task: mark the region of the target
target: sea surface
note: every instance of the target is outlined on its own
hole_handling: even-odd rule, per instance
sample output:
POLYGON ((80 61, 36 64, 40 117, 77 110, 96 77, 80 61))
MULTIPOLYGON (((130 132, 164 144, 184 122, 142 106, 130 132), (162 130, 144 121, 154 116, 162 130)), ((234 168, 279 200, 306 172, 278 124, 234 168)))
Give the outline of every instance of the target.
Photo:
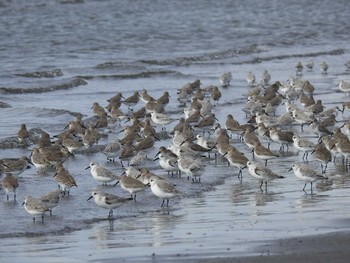
MULTIPOLYGON (((165 112, 178 119, 183 109, 177 101, 177 90, 188 83, 199 79, 203 86, 218 85, 223 95, 214 110, 219 123, 224 124, 227 114, 231 114, 242 124, 248 121, 242 109, 247 99, 249 88, 245 79, 249 71, 254 72, 259 82, 265 68, 271 75, 271 81, 285 81, 291 76, 295 76, 295 65, 299 62, 315 61, 314 70, 299 77, 312 83, 315 87, 314 97, 321 100, 326 108, 337 106, 350 99, 338 91, 337 84, 340 80, 350 81, 350 72, 344 64, 350 60, 350 4, 344 0, 331 1, 263 0, 181 1, 140 0, 126 1, 99 0, 69 1, 22 1, 0 0, 0 7, 0 145, 0 158, 29 156, 34 145, 27 148, 12 148, 5 143, 16 135, 21 123, 26 123, 28 129, 40 128, 53 136, 62 132, 67 124, 80 113, 86 121, 94 115, 91 108, 94 101, 105 107, 109 98, 120 92, 126 97, 145 88, 155 98, 160 97, 166 89, 172 98, 165 112), (231 72, 233 78, 229 88, 220 87, 219 76, 225 72, 231 72), (328 74, 322 74, 318 64, 325 60, 329 66, 328 74)), ((291 147, 289 152, 269 162, 269 167, 286 178, 269 183, 267 194, 259 192, 259 182, 254 180, 245 168, 242 183, 237 178, 238 169, 228 166, 224 160, 206 160, 200 183, 193 183, 185 178, 169 177, 153 160, 146 164, 153 172, 170 180, 184 193, 181 197, 170 200, 170 209, 160 209, 161 200, 156 198, 149 189, 139 194, 136 202, 114 209, 114 220, 106 220, 108 211, 87 200, 92 190, 98 189, 124 196, 129 195, 118 186, 101 187, 85 169, 93 159, 120 174, 124 171, 119 162, 110 163, 101 152, 80 153, 65 162, 65 166, 76 179, 78 187, 71 189, 70 197, 62 199, 60 205, 53 210, 53 216, 46 215, 44 222, 38 220, 34 223, 21 205, 24 197, 30 195, 37 197, 58 187, 51 175, 39 176, 34 166, 20 175, 16 202, 6 200, 5 190, 0 189, 0 260, 6 262, 128 262, 147 261, 170 262, 178 260, 195 261, 202 258, 266 255, 270 252, 258 249, 268 241, 298 236, 350 230, 350 177, 340 161, 330 164, 327 173, 329 180, 315 184, 313 196, 303 194, 303 184, 289 170, 294 162, 301 161, 302 154, 291 147)), ((121 136, 121 126, 111 130, 102 130, 106 134, 99 142, 101 147, 121 136)), ((152 160, 161 145, 169 146, 172 139, 160 139, 147 154, 152 160)), ((295 125, 290 130, 318 142, 307 126, 302 134, 299 126, 295 125)), ((233 136, 232 143, 248 157, 253 158, 248 148, 233 136)), ((339 128, 350 116, 348 112, 337 116, 339 128)), ((316 169, 320 169, 318 162, 311 155, 309 164, 316 169)), ((285 113, 285 105, 280 105, 276 114, 285 113)), ((272 143, 271 149, 278 153, 279 146, 272 143)), ((145 105, 140 100, 135 110, 145 105)), ((167 126, 167 131, 172 129, 174 123, 167 126)), ((120 108, 127 112, 127 105, 120 108)))

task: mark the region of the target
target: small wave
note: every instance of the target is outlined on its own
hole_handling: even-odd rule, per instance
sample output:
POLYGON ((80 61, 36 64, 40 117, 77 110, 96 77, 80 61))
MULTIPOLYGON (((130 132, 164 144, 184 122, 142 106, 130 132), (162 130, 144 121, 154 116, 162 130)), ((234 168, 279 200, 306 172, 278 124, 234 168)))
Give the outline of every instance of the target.
POLYGON ((222 59, 225 59, 242 55, 250 54, 254 53, 258 53, 262 51, 261 49, 256 46, 258 45, 253 45, 243 49, 231 49, 223 51, 209 53, 198 56, 186 57, 181 57, 173 59, 157 60, 141 60, 140 62, 147 64, 156 65, 186 65, 191 64, 195 62, 203 62, 222 59))
POLYGON ((8 103, 0 101, 0 108, 11 108, 11 104, 10 106, 8 103))
POLYGON ((80 4, 84 3, 84 0, 60 0, 59 3, 62 4, 80 4))
POLYGON ((49 92, 53 91, 70 89, 79 86, 83 85, 87 85, 87 81, 83 79, 78 77, 71 80, 70 81, 52 85, 45 87, 22 88, 14 88, 0 87, 0 93, 16 94, 33 93, 40 93, 49 92))
POLYGON ((43 71, 37 71, 28 73, 20 74, 15 74, 18 76, 30 78, 52 78, 60 76, 63 76, 61 69, 53 69, 55 70, 43 71))
POLYGON ((74 117, 82 117, 86 116, 81 113, 77 112, 75 112, 63 109, 44 108, 31 107, 33 108, 24 108, 29 111, 30 111, 38 117, 53 117, 68 114, 74 117))
POLYGON ((95 66, 95 68, 100 69, 121 69, 126 70, 124 69, 142 70, 146 70, 146 67, 134 64, 135 63, 121 62, 117 62, 107 61, 109 62, 102 63, 95 66))
POLYGON ((8 233, 0 234, 0 238, 9 238, 28 237, 38 237, 52 235, 60 235, 67 234, 72 232, 81 230, 81 228, 68 227, 68 226, 62 229, 50 231, 49 232, 45 231, 39 232, 22 232, 8 233))
MULTIPOLYGON (((20 148, 24 148, 28 145, 19 142, 17 136, 11 136, 13 137, 8 137, 0 140, 0 149, 7 149, 20 148)), ((44 133, 48 133, 43 130, 39 128, 34 128, 29 130, 28 129, 29 135, 29 143, 34 144, 36 144, 40 139, 44 133)))
POLYGON ((103 78, 124 79, 130 79, 145 78, 149 78, 154 76, 163 75, 170 75, 181 76, 185 75, 177 71, 167 70, 158 70, 156 71, 148 71, 131 74, 119 74, 103 75, 99 75, 91 76, 93 75, 84 76, 80 76, 78 77, 86 79, 103 78))
POLYGON ((340 55, 345 53, 345 49, 336 49, 334 50, 327 51, 313 52, 308 53, 290 54, 278 55, 274 56, 262 57, 256 57, 251 60, 237 62, 232 64, 255 64, 260 63, 266 61, 279 60, 291 58, 298 58, 311 57, 315 57, 329 55, 340 55))

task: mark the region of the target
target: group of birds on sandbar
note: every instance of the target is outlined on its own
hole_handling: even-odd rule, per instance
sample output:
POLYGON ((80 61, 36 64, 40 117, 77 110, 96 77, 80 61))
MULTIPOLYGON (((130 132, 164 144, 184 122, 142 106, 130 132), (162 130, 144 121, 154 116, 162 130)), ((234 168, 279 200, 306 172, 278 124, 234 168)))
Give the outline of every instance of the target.
MULTIPOLYGON (((170 199, 184 194, 170 180, 158 175, 146 168, 149 162, 158 161, 161 168, 171 176, 184 174, 195 183, 200 183, 202 176, 205 172, 204 158, 214 159, 216 166, 218 158, 227 161, 228 165, 236 167, 238 178, 242 180, 243 169, 247 168, 249 174, 260 182, 259 190, 263 193, 267 193, 267 183, 272 180, 285 178, 268 167, 269 160, 285 158, 290 146, 303 154, 301 161, 290 165, 290 169, 304 184, 304 193, 306 184, 311 183, 311 195, 313 192, 312 183, 318 180, 327 180, 327 165, 341 156, 346 169, 350 155, 350 121, 346 121, 339 127, 336 117, 350 110, 350 103, 346 102, 326 108, 321 100, 313 98, 316 90, 310 81, 302 79, 303 64, 299 63, 295 66, 297 76, 291 76, 286 82, 280 81, 271 82, 271 75, 266 69, 262 74, 260 83, 256 84, 256 76, 250 71, 247 75, 247 101, 241 110, 246 117, 245 123, 241 123, 233 116, 241 116, 242 112, 228 112, 225 122, 220 123, 214 111, 220 106, 223 89, 228 90, 233 77, 230 72, 224 73, 219 79, 221 87, 213 85, 203 86, 200 80, 185 84, 178 90, 172 103, 181 107, 181 114, 167 112, 166 107, 172 98, 167 90, 158 98, 154 98, 144 89, 126 98, 120 92, 108 99, 106 105, 102 106, 97 102, 93 102, 91 108, 94 115, 89 121, 83 120, 81 115, 69 122, 61 134, 50 135, 44 132, 38 142, 33 145, 26 124, 22 124, 17 135, 19 142, 27 147, 32 147, 30 157, 24 156, 20 158, 5 158, 0 161, 0 173, 4 174, 2 185, 8 200, 11 192, 16 196, 16 190, 19 186, 17 177, 33 164, 39 172, 53 170, 53 177, 59 188, 40 197, 25 196, 23 204, 25 210, 34 217, 41 214, 43 220, 45 212, 52 213, 52 209, 59 204, 60 197, 69 198, 70 189, 77 186, 75 179, 64 165, 65 161, 81 153, 81 149, 100 149, 98 143, 108 129, 108 136, 116 136, 112 143, 105 145, 101 151, 106 157, 106 162, 116 163, 117 158, 125 171, 120 176, 97 161, 92 161, 86 168, 96 181, 103 184, 113 183, 129 193, 131 197, 124 197, 101 191, 93 191, 87 200, 94 199, 96 205, 109 210, 108 217, 113 217, 113 209, 136 199, 136 194, 149 187, 154 195, 162 200, 161 207, 168 207, 170 199), (147 153, 154 148, 155 141, 169 141, 173 143, 160 146, 154 158, 149 158, 147 153), (319 171, 308 165, 309 153, 322 164, 319 171), (318 137, 317 142, 303 135, 304 125, 318 137), (279 151, 273 151, 269 145, 274 142, 280 146, 279 151), (301 130, 295 128, 299 124, 301 130), (142 107, 135 109, 142 103, 142 107), (244 152, 237 148, 244 148, 244 152)), ((347 96, 350 91, 350 84, 343 80, 338 83, 339 90, 347 96)), ((319 65, 323 74, 327 74, 328 65, 324 61, 319 65)), ((313 71, 314 62, 310 61, 305 65, 308 71, 313 71)))

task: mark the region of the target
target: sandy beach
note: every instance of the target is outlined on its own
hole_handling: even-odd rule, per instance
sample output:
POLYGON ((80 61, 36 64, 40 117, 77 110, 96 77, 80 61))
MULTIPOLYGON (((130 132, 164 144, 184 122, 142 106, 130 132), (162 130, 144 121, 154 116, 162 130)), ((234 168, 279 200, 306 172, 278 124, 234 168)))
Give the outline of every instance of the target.
MULTIPOLYGON (((173 142, 172 130, 184 115, 184 109, 192 109, 192 98, 199 90, 193 90, 182 99, 179 90, 200 79, 200 89, 214 106, 215 122, 224 128, 229 114, 242 125, 250 124, 257 128, 256 117, 250 101, 262 100, 266 112, 270 101, 269 117, 274 118, 286 114, 289 102, 321 121, 322 111, 333 110, 335 122, 328 127, 331 133, 337 128, 350 135, 343 125, 350 120, 350 111, 342 106, 350 101, 350 97, 338 88, 339 81, 350 82, 350 70, 346 65, 350 59, 349 30, 350 5, 344 0, 331 1, 230 1, 164 1, 142 0, 128 1, 96 0, 74 1, 13 1, 0 1, 1 34, 0 51, 0 159, 31 157, 42 134, 46 131, 53 142, 66 128, 68 124, 81 116, 85 126, 97 124, 93 104, 98 103, 106 113, 110 99, 120 93, 126 98, 145 90, 156 100, 168 90, 170 102, 164 106, 164 113, 175 121, 164 125, 151 122, 159 137, 144 152, 148 156, 136 169, 146 168, 173 184, 181 194, 169 200, 169 207, 161 207, 162 201, 147 185, 133 201, 114 209, 113 217, 108 218, 110 211, 90 199, 92 192, 99 191, 128 198, 131 194, 114 181, 105 185, 94 179, 88 167, 91 162, 97 162, 119 176, 125 171, 117 155, 113 163, 101 152, 110 143, 124 140, 124 128, 133 123, 125 118, 147 106, 142 100, 131 106, 124 101, 117 106, 123 113, 117 121, 96 129, 102 134, 97 144, 81 146, 73 155, 62 159, 64 167, 76 181, 69 194, 61 198, 57 207, 53 207, 52 216, 47 212, 42 221, 39 215, 35 222, 21 204, 26 196, 39 197, 58 188, 53 167, 42 173, 30 165, 19 174, 15 201, 12 192, 8 201, 5 189, 0 188, 0 260, 6 262, 104 262, 347 262, 349 257, 350 221, 350 173, 343 161, 341 152, 333 153, 335 159, 328 162, 325 174, 316 155, 309 152, 308 161, 291 142, 287 151, 282 151, 278 142, 270 142, 265 133, 258 136, 261 145, 270 150, 273 156, 265 165, 279 178, 268 178, 266 188, 246 167, 242 167, 242 177, 238 178, 239 168, 229 164, 227 158, 213 153, 200 154, 200 183, 192 181, 191 171, 180 176, 169 173, 154 158, 161 147, 169 147, 173 142), (313 97, 324 105, 318 114, 301 104, 301 93, 307 80, 314 86, 313 97), (317 181, 307 184, 291 170, 295 163, 302 163, 316 171, 317 181), (32 132, 28 145, 21 145, 16 135, 22 123, 32 132), (271 101, 262 96, 275 83, 283 83, 272 95, 277 101, 274 114, 271 101), (249 86, 246 78, 250 71, 257 77, 254 86, 249 86), (233 75, 230 83, 224 86, 220 78, 224 73, 233 75), (221 93, 221 98, 215 101, 211 94, 215 85, 221 93), (264 70, 270 73, 271 80, 262 86, 264 70), (326 62, 329 66, 327 72, 322 72, 320 65, 326 62), (297 73, 295 66, 301 62, 304 71, 297 73), (312 62, 314 66, 312 70, 305 68, 312 62)), ((292 124, 273 123, 285 131, 292 132, 318 146, 320 142, 308 118, 302 129, 295 115, 292 124)), ((228 135, 228 142, 250 161, 265 163, 234 133, 228 135)), ((192 123, 195 134, 203 135, 211 142, 216 140, 213 125, 204 132, 192 123)), ((134 149, 144 135, 141 127, 133 142, 134 149)), ((148 111, 139 121, 152 117, 148 111)), ((83 140, 81 133, 73 139, 83 140)))
POLYGON ((269 242, 268 243, 257 248, 255 252, 258 254, 260 249, 260 255, 255 256, 239 257, 232 256, 231 258, 220 258, 206 259, 195 261, 194 262, 212 263, 217 262, 232 262, 243 263, 250 262, 255 263, 294 262, 347 262, 350 255, 349 248, 350 234, 347 232, 339 232, 323 235, 310 236, 288 239, 277 240, 269 242))

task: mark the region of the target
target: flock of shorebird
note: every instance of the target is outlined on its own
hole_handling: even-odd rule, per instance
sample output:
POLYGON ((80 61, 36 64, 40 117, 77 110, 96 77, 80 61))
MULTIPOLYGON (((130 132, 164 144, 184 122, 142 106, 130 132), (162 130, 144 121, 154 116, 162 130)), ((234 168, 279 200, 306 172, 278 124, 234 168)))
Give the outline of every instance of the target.
MULTIPOLYGON (((247 119, 246 123, 239 123, 234 117, 234 112, 228 113, 225 123, 221 124, 214 114, 222 95, 220 88, 213 85, 202 87, 199 80, 186 84, 177 91, 177 103, 183 107, 183 117, 167 114, 166 107, 171 99, 168 90, 159 98, 154 98, 144 89, 125 99, 120 92, 108 99, 105 108, 95 101, 92 105, 95 120, 87 124, 80 115, 74 121, 70 121, 63 132, 53 137, 44 132, 39 141, 33 144, 25 124, 22 124, 18 133, 18 139, 22 146, 33 146, 31 156, 0 160, 0 173, 5 175, 1 182, 9 201, 9 193, 13 192, 16 200, 16 190, 19 186, 17 178, 30 165, 34 165, 39 172, 54 169, 54 178, 60 188, 39 198, 28 196, 24 198, 23 206, 28 213, 32 215, 34 222, 36 214, 42 216, 56 206, 63 195, 68 196, 71 187, 77 186, 76 181, 64 165, 64 161, 83 149, 96 147, 105 129, 109 129, 117 138, 101 151, 111 163, 119 159, 123 167, 126 162, 125 172, 120 176, 94 160, 87 168, 94 179, 103 184, 114 182, 131 194, 130 198, 121 197, 116 195, 99 191, 93 191, 89 200, 93 198, 97 206, 109 209, 109 217, 113 216, 114 209, 136 198, 136 194, 149 186, 154 195, 163 200, 161 207, 168 207, 169 199, 182 194, 171 181, 155 174, 144 166, 148 162, 158 160, 160 167, 170 174, 185 174, 195 182, 200 182, 204 167, 202 163, 203 153, 214 154, 216 161, 218 157, 226 159, 228 164, 238 168, 238 178, 242 179, 242 170, 247 168, 250 175, 260 181, 260 190, 267 193, 267 181, 283 178, 268 167, 268 161, 275 158, 284 158, 283 154, 290 146, 303 153, 302 161, 290 166, 297 177, 305 183, 303 190, 306 194, 305 186, 311 182, 311 195, 313 181, 326 179, 327 165, 337 156, 342 156, 344 166, 348 166, 347 162, 350 155, 350 121, 345 121, 341 127, 337 126, 337 116, 350 108, 350 101, 326 109, 321 100, 314 100, 315 87, 308 80, 302 80, 303 65, 300 61, 295 67, 296 76, 291 76, 287 82, 277 81, 271 84, 271 77, 267 69, 263 72, 260 83, 257 83, 255 75, 250 71, 247 76, 247 101, 242 109, 247 119), (156 140, 160 141, 168 137, 172 138, 172 143, 169 147, 161 146, 154 160, 147 158, 147 151, 153 148, 156 140), (303 137, 301 133, 290 131, 291 125, 299 125, 302 132, 305 125, 318 136, 318 142, 313 142, 311 138, 303 137), (321 163, 321 170, 317 171, 307 164, 310 153, 321 163), (253 153, 253 157, 249 159, 246 154, 238 150, 234 144, 240 145, 253 153), (280 147, 278 154, 270 149, 270 142, 278 143, 280 147), (173 122, 173 129, 168 131, 166 127, 173 122), (128 112, 123 112, 122 105, 126 105, 128 112), (142 108, 134 110, 142 102, 142 108), (233 143, 233 135, 238 137, 233 143), (278 115, 281 110, 285 113, 278 115)), ((232 74, 228 72, 220 76, 219 80, 223 88, 231 86, 232 74)), ((343 80, 338 83, 339 90, 347 96, 350 92, 350 84, 343 80)), ((327 74, 328 65, 324 61, 319 65, 323 74, 327 74)), ((312 71, 315 64, 311 61, 305 64, 308 71, 312 71)))

